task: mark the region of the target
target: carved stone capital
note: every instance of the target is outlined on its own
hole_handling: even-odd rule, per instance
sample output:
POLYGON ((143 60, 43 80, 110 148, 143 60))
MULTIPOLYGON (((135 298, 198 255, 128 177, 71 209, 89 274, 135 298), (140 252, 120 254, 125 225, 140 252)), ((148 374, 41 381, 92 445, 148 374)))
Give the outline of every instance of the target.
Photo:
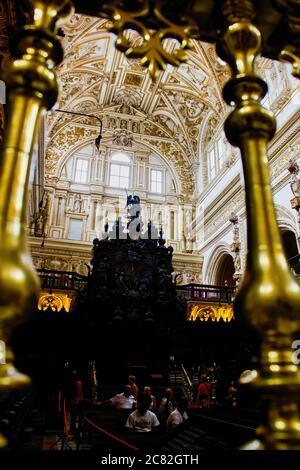
POLYGON ((240 249, 240 242, 233 242, 230 246, 231 251, 234 252, 238 252, 240 249))
POLYGON ((291 208, 296 210, 299 211, 300 207, 300 196, 296 197, 298 196, 295 197, 290 200, 291 206, 291 208))

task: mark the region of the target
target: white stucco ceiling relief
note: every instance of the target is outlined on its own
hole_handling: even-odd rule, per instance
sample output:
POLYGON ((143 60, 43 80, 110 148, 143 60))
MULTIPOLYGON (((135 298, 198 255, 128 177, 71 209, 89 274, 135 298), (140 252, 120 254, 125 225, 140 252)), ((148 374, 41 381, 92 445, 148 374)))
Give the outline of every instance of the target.
MULTIPOLYGON (((226 110, 221 94, 221 87, 228 73, 226 67, 218 63, 216 68, 216 57, 213 46, 194 42, 194 50, 189 53, 190 60, 176 69, 170 66, 160 74, 157 82, 153 83, 147 71, 140 65, 139 60, 128 59, 114 48, 115 36, 106 29, 107 21, 75 14, 63 28, 64 36, 62 40, 65 51, 65 59, 58 69, 58 76, 61 83, 61 92, 57 107, 62 109, 96 115, 103 120, 103 142, 110 142, 118 130, 127 131, 127 137, 133 146, 138 145, 153 150, 165 158, 177 173, 181 183, 181 189, 185 195, 192 197, 194 189, 193 165, 199 161, 203 144, 201 140, 212 137, 212 133, 207 134, 205 129, 212 124, 214 129, 222 125, 226 110), (130 125, 121 124, 123 120, 130 121, 130 125)), ((57 177, 58 161, 71 151, 72 146, 89 141, 97 134, 98 125, 97 120, 51 112, 47 120, 48 140, 46 160, 46 182, 57 177)), ((136 41, 140 40, 134 31, 129 31, 130 40, 136 41)), ((171 49, 174 47, 174 40, 168 39, 164 47, 171 49)))

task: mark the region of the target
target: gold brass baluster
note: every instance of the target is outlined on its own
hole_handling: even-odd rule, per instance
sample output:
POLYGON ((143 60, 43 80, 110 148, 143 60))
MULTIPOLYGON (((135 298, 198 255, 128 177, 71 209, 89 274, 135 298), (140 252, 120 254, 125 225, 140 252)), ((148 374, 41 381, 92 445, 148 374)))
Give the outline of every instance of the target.
MULTIPOLYGON (((51 108, 56 101, 58 90, 55 74, 52 70, 62 59, 62 48, 55 34, 55 26, 59 16, 64 17, 71 12, 70 0, 29 0, 34 12, 33 22, 17 33, 14 42, 14 47, 17 58, 6 70, 3 77, 9 92, 9 110, 0 162, 0 332, 0 338, 6 346, 6 364, 0 364, 0 391, 17 388, 30 383, 30 379, 17 371, 13 364, 13 355, 9 343, 12 330, 19 321, 23 319, 26 312, 35 307, 39 289, 39 282, 26 246, 26 214, 28 183, 31 155, 42 113, 47 108, 51 108)), ((5 442, 2 437, 0 444, 5 442)))
MULTIPOLYGON (((223 30, 219 36, 217 46, 218 52, 222 59, 227 61, 232 71, 232 77, 225 86, 223 92, 225 101, 229 104, 235 103, 235 109, 228 117, 225 123, 226 135, 231 144, 240 148, 242 159, 246 192, 248 252, 246 271, 235 301, 235 313, 237 317, 242 315, 248 323, 261 334, 261 370, 249 385, 260 390, 266 407, 265 421, 258 431, 261 442, 255 447, 262 449, 300 449, 300 416, 299 409, 300 373, 293 361, 293 351, 291 347, 293 337, 300 327, 300 286, 289 270, 276 221, 267 163, 267 144, 275 134, 275 121, 273 113, 264 108, 260 103, 267 90, 265 82, 254 73, 254 63, 261 46, 261 36, 259 31, 251 22, 256 14, 251 1, 225 0, 223 6, 223 30)), ((254 448, 258 440, 247 447, 254 448)))
POLYGON ((292 63, 292 73, 296 78, 300 78, 300 0, 275 0, 275 5, 277 5, 278 9, 282 10, 287 19, 288 30, 289 30, 285 46, 279 55, 279 59, 285 61, 292 63))

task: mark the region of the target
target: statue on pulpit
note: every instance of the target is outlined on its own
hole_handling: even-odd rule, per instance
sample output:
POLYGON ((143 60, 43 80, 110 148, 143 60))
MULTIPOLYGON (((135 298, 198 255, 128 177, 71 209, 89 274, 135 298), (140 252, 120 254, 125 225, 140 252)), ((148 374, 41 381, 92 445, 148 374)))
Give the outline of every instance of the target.
POLYGON ((240 273, 241 269, 241 260, 239 252, 235 252, 234 257, 234 263, 235 271, 236 273, 240 273))
POLYGON ((139 215, 141 209, 140 208, 140 199, 138 195, 128 195, 127 198, 126 206, 130 215, 135 217, 139 215))
POLYGON ((300 181, 297 173, 292 173, 290 181, 290 186, 294 196, 297 197, 299 197, 300 195, 300 181))
POLYGON ((111 329, 112 323, 123 322, 124 334, 132 335, 132 328, 142 328, 140 332, 142 335, 144 326, 151 325, 158 329, 163 328, 166 336, 173 326, 185 322, 185 305, 178 301, 172 279, 173 268, 172 263, 173 248, 166 246, 162 228, 158 231, 150 220, 145 233, 137 228, 143 224, 141 214, 140 196, 128 194, 126 202, 127 218, 127 227, 123 226, 121 218, 117 221, 118 229, 104 232, 108 235, 100 239, 94 239, 93 257, 91 261, 92 269, 85 291, 81 296, 83 300, 79 306, 84 322, 88 322, 91 336, 98 335, 97 331, 105 332, 96 344, 107 340, 108 344, 112 343, 115 334, 111 329), (128 235, 119 237, 118 232, 128 235), (124 228, 127 232, 121 232, 124 228))
POLYGON ((300 189, 299 170, 299 166, 296 160, 297 159, 290 159, 289 161, 288 170, 291 174, 290 179, 290 186, 294 197, 300 197, 300 189))

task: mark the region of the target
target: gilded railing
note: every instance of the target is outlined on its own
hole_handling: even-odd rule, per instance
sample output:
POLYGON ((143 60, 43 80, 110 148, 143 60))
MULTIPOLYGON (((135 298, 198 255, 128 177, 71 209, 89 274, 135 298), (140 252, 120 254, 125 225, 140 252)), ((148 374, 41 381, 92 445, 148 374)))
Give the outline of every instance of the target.
POLYGON ((253 387, 260 389, 265 402, 267 419, 259 431, 261 441, 257 445, 261 448, 275 449, 300 448, 300 418, 297 397, 300 391, 300 376, 299 371, 293 360, 293 351, 291 347, 293 338, 300 326, 300 286, 290 271, 285 255, 275 215, 267 163, 267 144, 275 134, 275 120, 273 114, 259 103, 268 91, 265 82, 255 74, 255 60, 261 49, 262 38, 259 30, 251 23, 256 13, 251 1, 239 2, 228 0, 223 3, 222 27, 217 42, 218 51, 222 59, 228 62, 232 72, 232 77, 224 88, 224 98, 227 103, 235 105, 235 109, 228 117, 225 123, 226 136, 231 144, 240 148, 244 172, 246 195, 248 251, 246 271, 235 301, 235 308, 261 336, 261 372, 251 383, 253 387), (246 4, 241 8, 242 3, 246 4))
MULTIPOLYGON (((26 26, 16 34, 13 43, 14 54, 16 58, 4 71, 3 77, 8 89, 9 109, 0 161, 0 272, 0 339, 6 346, 6 358, 0 365, 0 391, 24 386, 31 381, 28 377, 16 370, 13 363, 13 354, 9 344, 12 329, 36 303, 39 289, 39 283, 26 244, 26 215, 29 172, 32 152, 43 111, 52 107, 56 101, 58 89, 55 74, 52 68, 62 60, 63 55, 61 45, 55 34, 57 20, 71 12, 69 1, 49 1, 33 0, 29 3, 33 11, 32 23, 26 26)), ((5 445, 5 439, 0 437, 0 446, 5 445)))

